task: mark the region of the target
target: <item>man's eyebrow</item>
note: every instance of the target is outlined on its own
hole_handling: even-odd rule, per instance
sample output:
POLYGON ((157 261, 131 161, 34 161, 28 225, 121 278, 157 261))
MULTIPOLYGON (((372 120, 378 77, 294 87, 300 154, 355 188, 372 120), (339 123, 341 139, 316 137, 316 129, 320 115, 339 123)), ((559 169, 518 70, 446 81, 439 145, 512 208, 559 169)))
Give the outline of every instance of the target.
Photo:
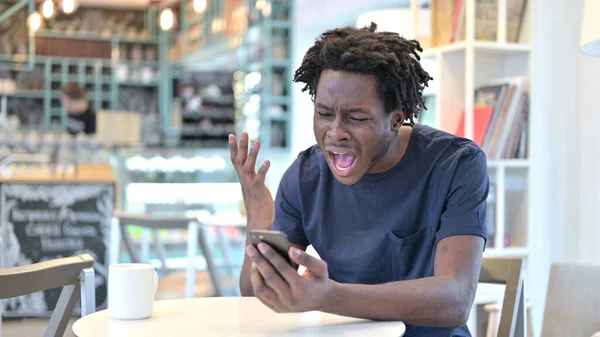
POLYGON ((321 103, 317 103, 316 102, 315 107, 321 108, 327 110, 334 110, 330 107, 328 107, 328 106, 321 103))
MULTIPOLYGON (((341 109, 341 111, 349 113, 359 112, 360 113, 367 113, 364 109, 357 107, 355 108, 349 108, 341 109)), ((315 106, 315 107, 330 111, 334 110, 334 109, 324 104, 320 103, 316 103, 315 106)))

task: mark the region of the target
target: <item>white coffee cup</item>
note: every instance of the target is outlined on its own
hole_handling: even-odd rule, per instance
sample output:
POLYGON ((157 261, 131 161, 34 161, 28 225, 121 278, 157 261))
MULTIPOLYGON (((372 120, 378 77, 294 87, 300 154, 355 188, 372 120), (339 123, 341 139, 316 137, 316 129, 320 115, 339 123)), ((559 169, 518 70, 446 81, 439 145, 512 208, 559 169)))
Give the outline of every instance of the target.
POLYGON ((128 264, 114 264, 109 266, 108 285, 108 304, 109 316, 114 319, 130 320, 147 318, 152 316, 154 299, 158 284, 158 277, 153 265, 136 263, 130 263, 128 264))

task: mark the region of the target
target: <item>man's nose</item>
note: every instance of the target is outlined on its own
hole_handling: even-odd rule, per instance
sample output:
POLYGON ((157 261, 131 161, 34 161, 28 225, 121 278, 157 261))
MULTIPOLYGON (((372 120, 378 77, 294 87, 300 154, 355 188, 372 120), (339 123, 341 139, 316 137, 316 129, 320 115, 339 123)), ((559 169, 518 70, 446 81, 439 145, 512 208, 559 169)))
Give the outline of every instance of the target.
POLYGON ((350 139, 349 135, 340 119, 340 117, 336 117, 336 118, 330 125, 329 129, 327 133, 327 136, 334 141, 339 141, 348 140, 350 139))

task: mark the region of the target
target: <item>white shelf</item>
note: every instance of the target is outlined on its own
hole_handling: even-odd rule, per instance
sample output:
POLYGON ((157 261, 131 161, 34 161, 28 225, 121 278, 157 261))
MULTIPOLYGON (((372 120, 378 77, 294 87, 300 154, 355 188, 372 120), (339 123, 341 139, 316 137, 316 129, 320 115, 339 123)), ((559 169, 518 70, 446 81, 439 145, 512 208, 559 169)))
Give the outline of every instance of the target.
MULTIPOLYGON (((473 41, 473 47, 476 53, 478 52, 488 54, 500 56, 507 56, 516 54, 529 53, 531 50, 531 46, 527 44, 513 43, 500 43, 492 41, 473 41)), ((424 58, 434 58, 444 54, 464 52, 467 49, 468 43, 464 41, 458 42, 436 47, 425 49, 421 55, 424 58)))
POLYGON ((506 168, 529 168, 531 162, 527 159, 501 159, 499 160, 488 160, 488 168, 501 168, 499 167, 506 168))
MULTIPOLYGON (((425 94, 436 96, 432 101, 435 107, 430 118, 435 121, 437 128, 452 133, 457 132, 459 120, 465 124, 461 126, 463 137, 473 139, 476 135, 481 143, 479 127, 481 122, 475 114, 475 93, 479 88, 503 81, 510 78, 525 78, 530 80, 532 47, 531 42, 531 2, 527 3, 519 35, 515 38, 507 27, 511 24, 512 18, 508 13, 508 0, 498 0, 497 33, 496 41, 475 40, 475 36, 483 36, 474 32, 477 27, 477 0, 463 0, 465 28, 464 32, 465 40, 425 49, 420 55, 424 69, 434 78, 425 94)), ((529 258, 531 236, 531 212, 530 169, 532 164, 530 159, 498 159, 489 156, 487 163, 491 186, 487 202, 489 207, 486 219, 494 229, 493 246, 484 250, 484 257, 529 258), (505 238, 509 239, 510 247, 504 247, 505 238)), ((476 315, 472 315, 467 324, 474 337, 483 337, 486 331, 481 331, 476 315)), ((491 301, 501 300, 503 292, 491 292, 491 296, 485 296, 487 292, 482 289, 476 303, 482 304, 491 301)), ((531 141, 531 127, 537 123, 530 114, 527 125, 527 154, 534 151, 528 147, 531 141)), ((416 0, 412 0, 411 6, 418 28, 419 8, 416 0)))
POLYGON ((529 255, 529 251, 527 247, 511 247, 495 248, 487 248, 484 252, 484 257, 500 257, 504 258, 517 257, 526 257, 529 255))
POLYGON ((491 53, 498 55, 508 55, 528 53, 531 51, 531 46, 527 44, 515 43, 499 43, 491 41, 475 41, 474 46, 476 51, 491 53))
POLYGON ((431 58, 439 56, 439 55, 447 53, 462 52, 466 49, 466 43, 463 41, 458 42, 445 45, 436 47, 428 48, 423 51, 421 55, 424 58, 431 58))

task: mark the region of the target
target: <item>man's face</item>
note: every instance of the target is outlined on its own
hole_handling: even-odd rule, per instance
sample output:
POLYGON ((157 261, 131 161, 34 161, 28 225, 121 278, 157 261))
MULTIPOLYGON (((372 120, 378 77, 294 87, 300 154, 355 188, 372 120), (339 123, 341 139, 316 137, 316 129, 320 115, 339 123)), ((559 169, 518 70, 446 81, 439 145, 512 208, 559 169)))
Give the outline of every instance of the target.
POLYGON ((387 153, 390 145, 397 135, 392 129, 393 117, 402 118, 396 112, 386 115, 384 103, 380 98, 377 91, 378 87, 377 78, 372 75, 330 70, 322 71, 315 96, 314 130, 318 145, 327 159, 329 167, 338 181, 346 185, 354 185, 366 174, 380 173, 386 170, 378 164, 387 153))

